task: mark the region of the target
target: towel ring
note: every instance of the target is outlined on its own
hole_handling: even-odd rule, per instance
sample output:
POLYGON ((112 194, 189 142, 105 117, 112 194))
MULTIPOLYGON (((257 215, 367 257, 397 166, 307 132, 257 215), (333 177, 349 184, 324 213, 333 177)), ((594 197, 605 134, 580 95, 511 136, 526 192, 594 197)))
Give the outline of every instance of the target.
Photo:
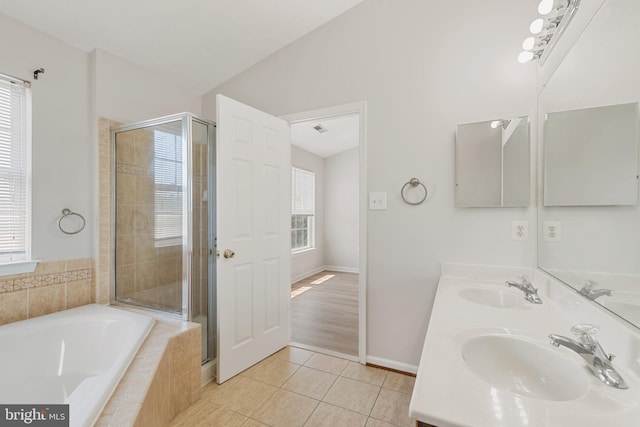
POLYGON ((71 235, 80 233, 84 229, 86 224, 86 220, 81 214, 74 212, 67 208, 62 209, 62 216, 59 218, 58 225, 61 231, 66 234, 71 235), (74 216, 79 218, 83 222, 79 229, 72 231, 67 230, 62 226, 62 222, 64 218, 74 216))
POLYGON ((417 178, 411 178, 408 182, 404 184, 401 190, 401 196, 404 202, 410 205, 418 205, 422 203, 426 200, 428 193, 426 186, 417 178), (418 185, 422 187, 424 191, 424 195, 419 201, 413 202, 407 200, 405 196, 405 191, 407 187, 412 188, 418 187, 418 185))

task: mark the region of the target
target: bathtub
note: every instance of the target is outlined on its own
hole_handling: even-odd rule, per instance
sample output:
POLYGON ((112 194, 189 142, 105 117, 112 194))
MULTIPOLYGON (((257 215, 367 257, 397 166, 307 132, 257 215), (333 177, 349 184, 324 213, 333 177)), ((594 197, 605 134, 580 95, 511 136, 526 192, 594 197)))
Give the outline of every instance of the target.
POLYGON ((69 424, 74 427, 90 426, 95 423, 108 399, 155 322, 149 317, 101 305, 91 304, 6 325, 0 327, 0 404, 69 404, 69 424))

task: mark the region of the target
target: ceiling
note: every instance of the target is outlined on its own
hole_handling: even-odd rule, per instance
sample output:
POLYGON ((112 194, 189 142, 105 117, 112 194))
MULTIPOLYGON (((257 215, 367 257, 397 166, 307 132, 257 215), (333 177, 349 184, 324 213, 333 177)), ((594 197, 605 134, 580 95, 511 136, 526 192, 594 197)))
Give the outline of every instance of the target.
POLYGON ((359 146, 359 117, 357 114, 349 115, 319 120, 296 123, 291 125, 291 134, 292 144, 304 149, 321 157, 326 158, 355 147, 359 146), (313 128, 319 124, 328 131, 321 134, 313 128))
POLYGON ((250 67, 271 54, 361 2, 361 0, 103 0, 0 0, 0 13, 26 24, 87 52, 97 48, 104 50, 142 68, 169 79, 193 93, 201 95, 250 67))

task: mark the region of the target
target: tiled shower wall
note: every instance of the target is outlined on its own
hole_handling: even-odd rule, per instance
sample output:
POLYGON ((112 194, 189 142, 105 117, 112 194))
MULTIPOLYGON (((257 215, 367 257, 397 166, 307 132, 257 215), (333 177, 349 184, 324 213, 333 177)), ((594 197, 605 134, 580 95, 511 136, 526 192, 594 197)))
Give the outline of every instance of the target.
POLYGON ((95 270, 94 261, 89 258, 63 261, 45 262, 40 262, 33 273, 29 273, 0 277, 0 325, 39 316, 95 302, 95 270))

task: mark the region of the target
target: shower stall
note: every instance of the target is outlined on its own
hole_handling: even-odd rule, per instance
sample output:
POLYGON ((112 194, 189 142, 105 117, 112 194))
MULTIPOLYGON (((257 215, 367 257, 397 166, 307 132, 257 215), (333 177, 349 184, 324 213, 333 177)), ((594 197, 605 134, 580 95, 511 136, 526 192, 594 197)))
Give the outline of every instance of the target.
POLYGON ((114 153, 114 209, 115 213, 114 258, 114 278, 112 282, 111 301, 159 311, 181 319, 200 323, 202 327, 202 362, 213 360, 215 353, 215 222, 215 123, 184 113, 118 127, 112 130, 114 153))

